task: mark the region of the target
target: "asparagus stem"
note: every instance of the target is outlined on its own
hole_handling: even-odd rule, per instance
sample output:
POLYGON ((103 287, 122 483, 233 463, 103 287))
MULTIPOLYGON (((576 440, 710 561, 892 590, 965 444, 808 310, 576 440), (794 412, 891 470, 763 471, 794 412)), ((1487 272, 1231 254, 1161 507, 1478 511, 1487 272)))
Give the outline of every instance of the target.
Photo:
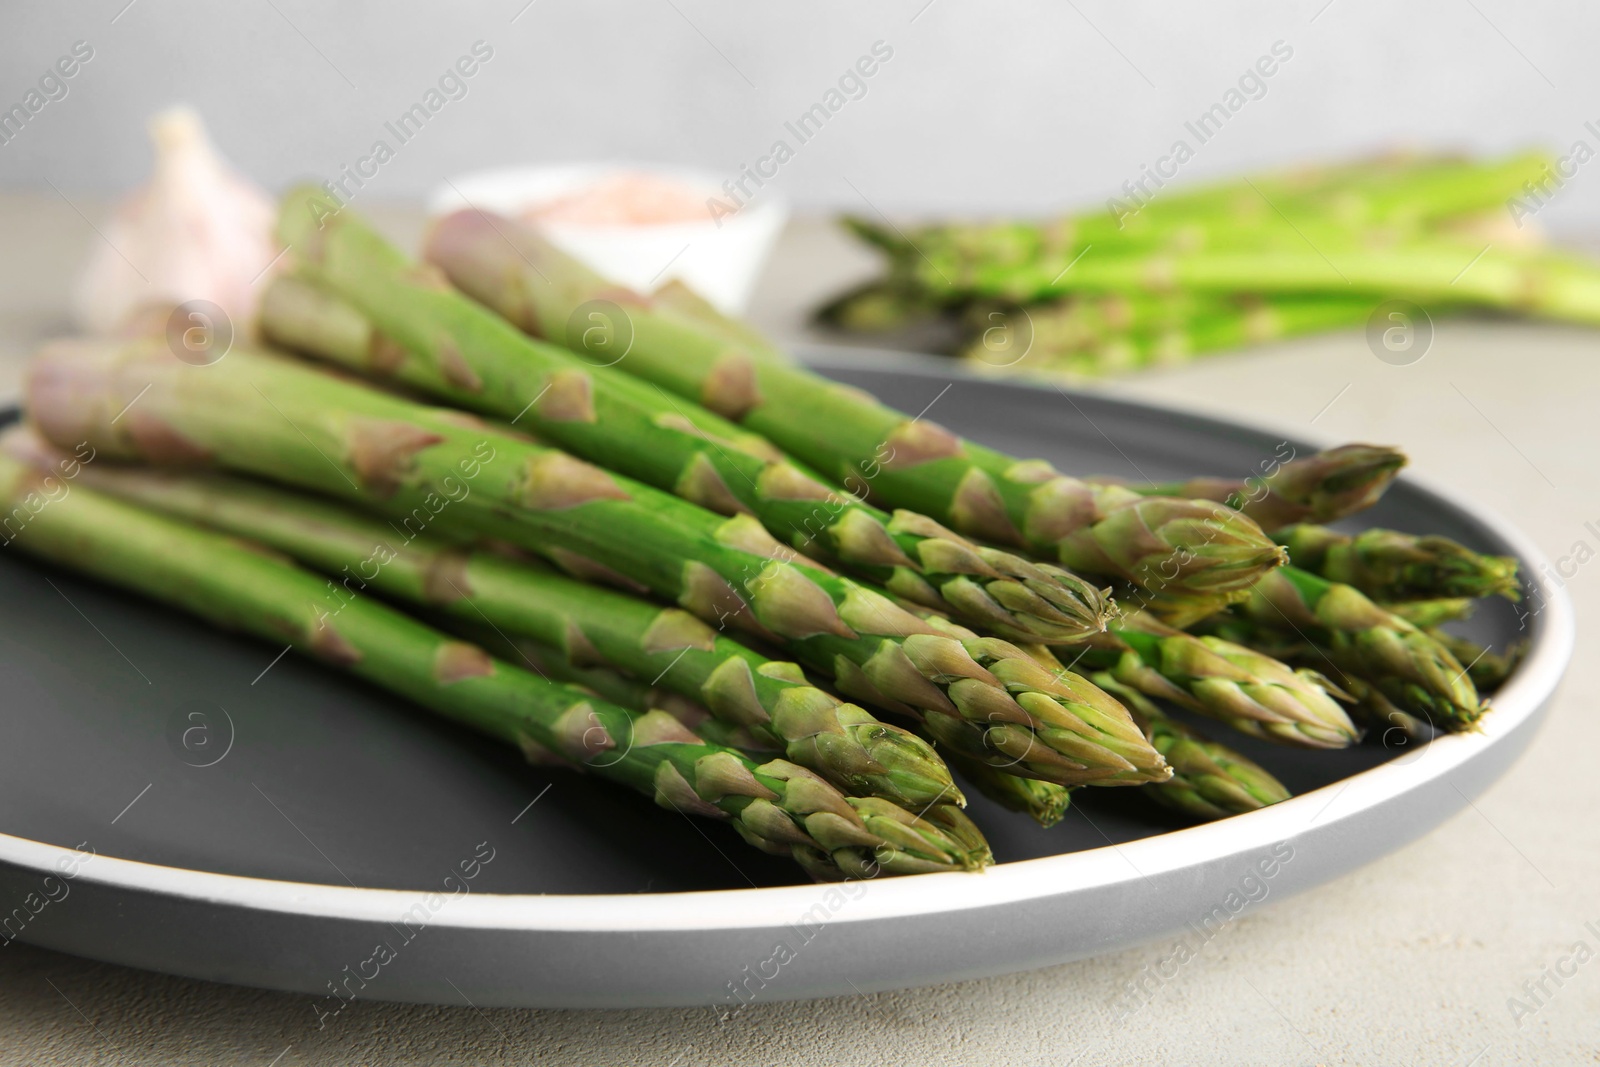
MULTIPOLYGON (((1407 295, 1414 299, 1458 304, 1466 302, 1582 323, 1600 323, 1600 269, 1563 257, 1488 250, 1475 260, 1477 250, 1460 241, 1420 240, 1378 250, 1324 243, 1324 251, 1302 247, 1094 256, 1089 254, 1063 275, 1069 260, 1043 262, 1001 272, 972 271, 959 282, 962 292, 1019 302, 1039 300, 1074 290, 1248 292, 1360 291, 1407 295)), ((918 282, 933 290, 953 284, 935 270, 919 271, 918 282)))
POLYGON ((1095 674, 1097 682, 1119 696, 1134 713, 1153 743, 1175 769, 1169 781, 1148 787, 1144 792, 1157 802, 1199 820, 1208 821, 1250 811, 1291 798, 1291 793, 1274 776, 1248 758, 1188 727, 1162 712, 1159 706, 1138 689, 1123 685, 1107 674, 1095 674))
POLYGON ((1321 648, 1344 672, 1371 685, 1399 710, 1446 730, 1469 730, 1485 709, 1466 671, 1445 646, 1411 623, 1378 606, 1353 587, 1329 581, 1291 566, 1270 574, 1254 587, 1244 612, 1255 623, 1297 634, 1321 648))
POLYGON ((1149 366, 1168 366, 1187 362, 1201 355, 1363 323, 1375 307, 1372 297, 1298 296, 1251 297, 1203 302, 1204 310, 1129 329, 1107 327, 1097 330, 1081 323, 1052 319, 1049 304, 1007 309, 990 321, 1017 326, 1009 331, 980 330, 960 352, 973 365, 1088 379, 1149 366))
POLYGON ((1435 733, 1427 723, 1403 711, 1366 679, 1347 670, 1329 651, 1301 633, 1262 624, 1235 610, 1206 619, 1198 625, 1204 635, 1225 639, 1304 670, 1324 674, 1343 696, 1351 702, 1351 716, 1370 730, 1380 730, 1385 744, 1390 744, 1396 730, 1405 738, 1424 741, 1435 733))
POLYGON ((1316 244, 1345 240, 1349 232, 1385 228, 1394 236, 1407 235, 1453 216, 1501 207, 1508 198, 1522 195, 1525 181, 1541 182, 1549 165, 1543 154, 1527 154, 1482 164, 1442 158, 1365 160, 1166 191, 1132 214, 1095 211, 1038 222, 958 223, 898 230, 854 218, 844 221, 860 238, 890 253, 892 276, 905 280, 936 272, 947 282, 926 294, 960 293, 959 281, 974 270, 996 275, 1041 262, 1067 262, 1091 245, 1105 253, 1137 249, 1257 245, 1273 241, 1304 248, 1306 229, 1316 230, 1316 244))
POLYGON ((1408 461, 1403 453, 1390 447, 1361 444, 1349 444, 1272 464, 1271 473, 1240 479, 1202 477, 1176 482, 1130 487, 1134 492, 1154 496, 1197 497, 1221 501, 1239 509, 1271 533, 1296 523, 1329 523, 1357 513, 1374 504, 1408 461))
POLYGON ((1376 527, 1351 535, 1314 525, 1302 524, 1276 530, 1273 536, 1289 550, 1293 564, 1331 581, 1352 585, 1376 601, 1404 601, 1499 595, 1515 601, 1521 597, 1515 557, 1483 555, 1442 536, 1408 534, 1376 527))
POLYGON ((853 218, 844 225, 888 254, 888 274, 824 309, 823 316, 867 326, 899 324, 919 308, 964 312, 972 332, 963 352, 977 367, 1003 372, 1084 378, 1182 360, 1210 351, 1358 323, 1368 317, 1378 296, 1413 295, 1438 310, 1473 301, 1455 277, 1490 241, 1501 278, 1475 281, 1502 306, 1522 307, 1525 288, 1556 313, 1591 319, 1597 310, 1595 270, 1555 252, 1528 253, 1539 238, 1511 227, 1502 204, 1549 179, 1551 162, 1540 153, 1481 163, 1440 156, 1371 159, 1163 191, 1151 200, 1109 201, 1106 209, 1040 221, 889 226, 853 218), (1398 251, 1412 256, 1406 267, 1384 271, 1385 261, 1398 251))
POLYGON ((1355 699, 1354 709, 1357 716, 1378 738, 1385 747, 1394 748, 1402 747, 1408 742, 1422 742, 1431 739, 1436 732, 1431 722, 1413 715, 1396 705, 1380 689, 1364 678, 1341 672, 1340 679, 1355 699))
POLYGON ((262 326, 270 338, 377 378, 397 381, 460 407, 509 419, 578 456, 724 514, 750 513, 776 536, 918 603, 933 607, 1006 639, 1064 641, 1103 629, 1110 608, 1102 589, 1062 569, 973 543, 921 515, 904 511, 891 515, 838 491, 782 455, 769 442, 690 403, 607 367, 590 366, 567 349, 529 339, 500 317, 444 286, 409 261, 348 210, 321 220, 308 206, 325 194, 301 191, 287 198, 280 220, 280 237, 301 252, 294 277, 275 280, 263 301, 262 326))
POLYGON ((891 282, 871 282, 843 293, 818 309, 814 317, 819 323, 836 329, 854 332, 881 333, 902 330, 939 316, 940 309, 918 294, 891 282))
MULTIPOLYGON (((424 620, 465 638, 514 665, 523 666, 546 679, 576 686, 614 704, 636 711, 663 710, 704 740, 742 751, 753 758, 769 759, 783 750, 770 736, 756 733, 742 725, 717 719, 707 707, 674 691, 650 685, 607 665, 579 665, 560 649, 454 614, 424 612, 424 620)), ((848 795, 882 795, 869 790, 857 793, 835 782, 829 782, 848 795)))
MULTIPOLYGON (((1029 305, 1008 305, 982 301, 967 307, 963 322, 979 341, 996 325, 1015 323, 1022 314, 1021 343, 1031 345, 1031 350, 1048 354, 1073 352, 1091 344, 1135 331, 1152 332, 1169 329, 1201 317, 1221 314, 1230 308, 1231 300, 1208 295, 1168 294, 1075 293, 1051 301, 1029 305)), ((1001 339, 990 335, 991 345, 997 346, 1001 339)))
POLYGON ((1060 822, 1070 807, 1072 789, 1058 784, 1015 776, 984 763, 958 758, 952 760, 955 770, 981 794, 1008 810, 1027 815, 1044 828, 1049 828, 1060 822))
POLYGON ((365 597, 346 601, 330 612, 325 581, 235 540, 156 515, 79 486, 63 497, 53 475, 0 455, 0 501, 14 518, 27 517, 12 542, 23 552, 130 589, 224 627, 283 642, 449 718, 521 747, 529 758, 587 770, 655 798, 658 804, 690 814, 728 819, 747 841, 773 854, 790 855, 817 877, 833 878, 976 868, 988 860, 980 845, 878 799, 846 798, 805 769, 778 759, 760 765, 735 751, 706 743, 664 712, 636 714, 511 666, 365 597))
MULTIPOLYGON (((559 651, 561 661, 530 652, 531 667, 553 662, 567 680, 595 687, 614 702, 683 712, 715 715, 731 729, 747 734, 854 795, 880 796, 916 811, 936 802, 962 802, 942 761, 925 742, 805 683, 798 665, 773 661, 718 633, 688 613, 560 576, 541 566, 454 544, 425 534, 401 539, 388 524, 336 504, 225 476, 203 476, 133 468, 88 469, 82 478, 104 493, 262 543, 337 578, 342 592, 366 591, 436 611, 488 647, 498 647, 491 638, 524 637, 559 651), (601 663, 650 681, 633 697, 604 675, 585 675, 601 663), (649 693, 657 685, 689 704, 670 705, 649 693)), ((722 735, 744 746, 738 733, 722 735)))
MULTIPOLYGON (((612 668, 579 665, 559 649, 523 638, 510 638, 490 627, 474 626, 463 617, 449 619, 449 629, 481 637, 484 647, 505 647, 546 677, 588 690, 610 702, 639 713, 661 709, 705 741, 737 750, 759 763, 772 759, 773 749, 769 738, 753 734, 743 726, 714 718, 709 709, 668 690, 655 688, 612 668)), ((992 854, 978 827, 958 809, 965 803, 954 786, 910 810, 921 820, 943 829, 971 850, 972 856, 984 865, 992 862, 992 854)), ((1044 789, 1066 789, 1027 779, 1011 779, 1044 789)))
POLYGON ((602 576, 658 594, 717 626, 730 623, 788 650, 800 663, 829 676, 845 695, 918 718, 937 739, 961 754, 1061 784, 1120 784, 1166 777, 1167 769, 1120 705, 1077 675, 1051 676, 1008 642, 924 621, 871 588, 794 560, 749 516, 726 518, 551 450, 498 433, 455 411, 434 409, 239 348, 212 366, 193 367, 174 360, 159 341, 66 343, 50 346, 33 362, 28 385, 28 410, 43 434, 58 445, 88 441, 110 455, 161 462, 201 459, 378 508, 415 531, 451 531, 454 536, 489 536, 541 553, 579 576, 602 576))
POLYGON ((1480 691, 1492 691, 1504 685, 1527 653, 1527 641, 1516 641, 1503 652, 1497 652, 1469 639, 1436 628, 1426 628, 1426 632, 1445 647, 1461 662, 1465 663, 1468 675, 1480 691))
POLYGON ((1300 747, 1339 749, 1359 739, 1359 732, 1331 694, 1343 695, 1325 677, 1311 670, 1294 670, 1270 656, 1216 636, 1197 636, 1172 629, 1142 614, 1128 617, 1114 626, 1111 632, 1085 645, 1076 662, 1116 680, 1120 686, 1175 703, 1254 737, 1300 747))
POLYGON ((1121 488, 1092 486, 1060 474, 1043 461, 1020 461, 961 439, 923 418, 909 418, 854 390, 827 382, 799 368, 752 355, 725 334, 655 311, 646 297, 623 293, 556 249, 528 227, 463 211, 436 224, 425 253, 457 286, 536 336, 561 335, 568 318, 587 300, 609 298, 627 321, 633 344, 620 368, 741 422, 851 490, 932 517, 976 538, 1029 549, 1076 571, 1116 576, 1154 587, 1198 592, 1242 588, 1284 558, 1251 521, 1213 502, 1143 499, 1121 488))
POLYGON ((679 279, 673 278, 662 284, 649 295, 652 306, 668 317, 675 317, 697 329, 708 330, 730 343, 742 346, 752 357, 783 361, 786 357, 772 342, 758 331, 741 320, 726 316, 712 304, 679 279))
POLYGON ((1380 604, 1384 609, 1423 629, 1431 629, 1446 623, 1471 617, 1477 605, 1477 600, 1467 597, 1443 597, 1408 601, 1385 601, 1380 604))

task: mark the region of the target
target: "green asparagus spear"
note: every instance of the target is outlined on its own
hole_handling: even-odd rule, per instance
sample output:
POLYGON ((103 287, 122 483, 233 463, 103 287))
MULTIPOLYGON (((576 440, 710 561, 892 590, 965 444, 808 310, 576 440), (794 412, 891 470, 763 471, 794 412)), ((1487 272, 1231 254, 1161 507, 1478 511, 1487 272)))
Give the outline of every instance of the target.
POLYGON ((1174 768, 1174 776, 1166 782, 1147 787, 1144 792, 1157 802, 1199 820, 1209 821, 1247 812, 1291 798, 1290 792, 1264 768, 1224 745, 1214 741, 1165 714, 1157 704, 1136 688, 1123 685, 1113 677, 1103 673, 1094 675, 1098 683, 1120 697, 1143 725, 1149 738, 1174 768))
POLYGON ((1381 606, 1386 610, 1421 628, 1430 630, 1447 622, 1469 618, 1477 607, 1477 601, 1469 597, 1441 597, 1419 600, 1382 602, 1381 606))
POLYGON ((291 644, 304 653, 520 748, 532 759, 585 769, 656 798, 657 804, 689 814, 728 819, 747 841, 773 854, 790 855, 817 877, 833 878, 978 868, 988 862, 988 850, 971 825, 952 812, 939 812, 946 824, 923 820, 883 800, 846 798, 813 774, 781 759, 759 764, 734 751, 704 742, 664 712, 638 715, 513 667, 365 597, 344 602, 331 613, 323 580, 238 541, 162 517, 79 486, 68 487, 54 474, 0 456, 0 502, 19 527, 11 542, 21 551, 151 597, 220 626, 291 644))
POLYGON ((1374 167, 1371 161, 1356 161, 1341 181, 1336 168, 1328 173, 1332 179, 1305 193, 1289 193, 1287 208, 1298 216, 1320 216, 1349 227, 1411 220, 1435 227, 1456 218, 1486 211, 1503 211, 1506 200, 1524 193, 1528 182, 1541 183, 1549 173, 1553 160, 1546 152, 1534 150, 1490 160, 1475 160, 1445 155, 1391 156, 1374 167))
MULTIPOLYGON (((1370 507, 1390 485, 1407 460, 1402 452, 1383 446, 1350 444, 1299 457, 1286 443, 1258 463, 1262 473, 1243 478, 1198 477, 1186 481, 1126 486, 1129 492, 1152 497, 1194 497, 1217 500, 1237 509, 1267 530, 1279 529, 1290 523, 1334 521, 1370 507)), ((1127 591, 1124 600, 1178 628, 1184 628, 1249 596, 1246 590, 1192 592, 1168 587, 1127 591)), ((1096 478, 1096 484, 1120 485, 1111 479, 1096 478)))
POLYGON ((1380 690, 1361 676, 1351 673, 1335 660, 1332 653, 1300 633, 1259 623, 1236 609, 1201 621, 1196 628, 1204 636, 1227 640, 1303 670, 1323 676, 1351 702, 1351 716, 1368 730, 1369 736, 1375 733, 1386 746, 1430 739, 1435 732, 1427 721, 1401 710, 1380 690))
POLYGON ((1128 487, 1141 495, 1191 497, 1222 501, 1242 511, 1269 532, 1297 523, 1328 523, 1358 513, 1374 504, 1408 461, 1403 453, 1390 447, 1361 444, 1349 444, 1308 455, 1285 459, 1275 457, 1262 461, 1271 468, 1267 473, 1241 479, 1202 477, 1185 481, 1128 487))
POLYGON ((427 529, 492 537, 541 553, 570 572, 651 591, 716 625, 734 625, 782 647, 854 698, 919 719, 933 736, 956 752, 1061 784, 1122 784, 1164 778, 1168 771, 1121 706, 1078 676, 1051 677, 1009 642, 923 621, 882 593, 812 566, 780 558, 784 550, 749 516, 725 518, 549 449, 498 433, 459 412, 431 408, 239 347, 218 363, 198 368, 175 360, 159 341, 88 341, 50 345, 33 362, 27 388, 30 415, 45 437, 60 445, 88 441, 108 454, 163 463, 204 460, 382 509, 412 534, 427 529))
POLYGON ((988 329, 978 332, 960 352, 976 369, 996 368, 1085 380, 1150 366, 1169 366, 1187 362, 1198 356, 1363 323, 1376 305, 1373 297, 1313 296, 1242 297, 1219 301, 1206 301, 1208 308, 1163 324, 1157 323, 1130 329, 1108 329, 1074 339, 1079 328, 1068 326, 1065 330, 1041 314, 1049 305, 1037 305, 998 313, 998 321, 1019 325, 1011 331, 988 329))
POLYGON ((708 330, 730 343, 742 346, 752 357, 780 360, 787 358, 772 342, 753 327, 740 320, 727 317, 712 304, 679 279, 668 280, 651 292, 650 297, 653 306, 666 316, 678 319, 695 328, 708 330))
POLYGON ((1351 586, 1334 583, 1291 566, 1266 576, 1252 590, 1244 611, 1254 623, 1288 632, 1320 648, 1343 671, 1370 684, 1398 709, 1446 730, 1469 730, 1485 709, 1465 669, 1445 647, 1416 626, 1378 606, 1351 586))
POLYGON ((1248 735, 1297 747, 1334 748, 1349 746, 1360 734, 1333 696, 1344 694, 1315 670, 1294 670, 1268 655, 1215 636, 1196 636, 1168 627, 1140 613, 1115 624, 1111 632, 1089 640, 1075 656, 1063 650, 1069 661, 1114 678, 1119 684, 1156 698, 1164 699, 1224 723, 1248 735))
MULTIPOLYGON (((1301 256, 1312 273, 1311 246, 1330 262, 1352 254, 1366 262, 1395 249, 1430 248, 1445 256, 1474 257, 1488 242, 1505 258, 1537 264, 1536 273, 1583 274, 1590 269, 1552 252, 1528 253, 1539 241, 1509 227, 1502 204, 1551 176, 1547 156, 1530 154, 1482 163, 1444 157, 1379 158, 1162 191, 1152 199, 1108 200, 1107 209, 1047 220, 890 227, 850 218, 845 225, 889 255, 889 272, 836 311, 863 307, 868 317, 910 306, 964 309, 974 325, 966 352, 976 368, 1083 378, 1183 359, 1210 350, 1360 322, 1368 316, 1379 292, 1392 297, 1396 287, 1353 287, 1337 267, 1326 269, 1326 284, 1274 278, 1258 286, 1242 279, 1213 288, 1170 287, 1161 276, 1161 264, 1222 256, 1301 256), (1150 264, 1150 274, 1110 289, 1095 278, 1097 269, 1150 264), (1057 297, 1029 300, 1026 279, 1047 274, 1057 297), (1011 307, 994 305, 997 292, 1012 294, 1011 307)), ((1458 285, 1431 292, 1430 311, 1462 301, 1458 285)), ((1514 286, 1501 291, 1515 304, 1514 286)))
MULTIPOLYGON (((1171 227, 1124 228, 1115 239, 1105 237, 1055 249, 1041 249, 1030 254, 1023 245, 1014 252, 995 255, 992 248, 977 252, 963 245, 938 242, 921 244, 916 258, 904 257, 896 261, 889 277, 897 287, 919 293, 925 300, 951 306, 965 301, 998 299, 1023 304, 1042 302, 1067 293, 1127 291, 1153 296, 1181 294, 1183 287, 1141 277, 1136 284, 1102 284, 1098 280, 1111 262, 1161 263, 1299 251, 1311 245, 1343 252, 1373 252, 1412 246, 1421 241, 1456 247, 1461 243, 1455 236, 1423 229, 1414 221, 1368 224, 1357 229, 1325 217, 1301 217, 1289 228, 1277 216, 1261 215, 1253 224, 1241 226, 1218 225, 1218 219, 1189 219, 1171 227), (1078 265, 1092 264, 1087 283, 1075 277, 1078 265), (1059 274, 1046 280, 1040 274, 1045 265, 1057 266, 1059 274)), ((1247 283, 1234 286, 1197 287, 1208 295, 1253 291, 1247 283)), ((1337 291, 1333 283, 1297 288, 1337 291)))
POLYGON ((1500 595, 1515 601, 1521 597, 1515 557, 1483 555, 1443 536, 1408 534, 1376 527, 1353 535, 1310 524, 1298 524, 1274 531, 1274 538, 1288 549, 1293 564, 1331 581, 1349 584, 1379 602, 1500 595))
POLYGON ((1515 641, 1504 652, 1498 652, 1469 639, 1439 629, 1425 627, 1427 633, 1450 651, 1460 662, 1465 663, 1468 676, 1480 691, 1492 691, 1505 684, 1525 656, 1528 648, 1526 641, 1515 641))
POLYGON ((914 292, 908 291, 890 282, 873 282, 847 291, 818 309, 814 317, 821 324, 835 329, 859 333, 884 333, 908 329, 939 317, 941 310, 914 292))
POLYGON ((1501 207, 1507 199, 1521 194, 1526 181, 1542 182, 1548 170, 1548 156, 1532 153, 1481 163, 1435 156, 1364 159, 1163 191, 1136 212, 1132 203, 1037 222, 957 223, 897 230, 851 217, 843 221, 858 237, 888 253, 897 275, 912 273, 909 269, 927 263, 957 279, 975 262, 993 270, 1050 260, 1069 260, 1090 245, 1109 250, 1157 245, 1182 248, 1202 247, 1216 237, 1257 241, 1273 236, 1303 244, 1293 227, 1318 222, 1352 229, 1386 226, 1406 232, 1465 213, 1501 207))
MULTIPOLYGON (((961 799, 940 759, 923 740, 806 684, 797 665, 773 661, 722 635, 685 612, 563 577, 538 565, 455 544, 424 534, 403 539, 387 523, 330 502, 238 479, 135 468, 104 468, 85 471, 84 480, 102 492, 265 544, 338 579, 338 596, 369 590, 388 598, 431 608, 453 621, 482 629, 470 635, 490 648, 489 635, 526 637, 557 650, 580 670, 607 665, 630 673, 686 701, 701 704, 719 718, 853 794, 881 796, 913 810, 961 799)), ((601 688, 602 694, 618 703, 675 709, 659 698, 642 695, 629 700, 618 688, 601 688)), ((597 688, 611 684, 603 677, 577 674, 555 661, 567 680, 597 688)), ((16 455, 16 439, 7 436, 4 446, 16 455)))
POLYGON ((1227 508, 1205 501, 1147 500, 1117 487, 1095 487, 1060 474, 1043 461, 1021 461, 965 441, 919 416, 912 419, 882 406, 870 397, 775 360, 754 357, 723 334, 653 310, 647 297, 622 292, 550 245, 530 228, 468 210, 440 220, 429 237, 427 255, 455 284, 529 332, 583 348, 584 338, 570 335, 566 324, 587 301, 610 300, 631 342, 619 367, 741 422, 850 489, 928 515, 976 538, 1029 549, 1076 571, 1117 576, 1147 585, 1196 592, 1243 588, 1284 558, 1253 523, 1227 508))
MULTIPOLYGON (((463 616, 424 612, 424 620, 469 640, 507 662, 521 666, 553 682, 571 685, 585 690, 606 701, 637 712, 663 710, 705 741, 739 750, 754 759, 769 759, 783 751, 768 735, 758 734, 740 724, 717 719, 706 706, 667 689, 649 685, 606 665, 579 665, 561 650, 524 637, 513 636, 490 625, 472 621, 463 616)), ((849 796, 850 789, 831 783, 849 796)), ((861 795, 880 795, 869 791, 861 795)))
POLYGON ((1102 629, 1110 609, 1101 588, 1061 569, 976 544, 913 512, 888 514, 845 495, 788 460, 762 438, 611 368, 589 366, 568 350, 529 339, 505 320, 446 287, 399 253, 349 211, 321 220, 307 207, 321 192, 290 194, 280 218, 280 238, 300 253, 294 271, 312 287, 288 277, 275 280, 262 302, 262 326, 270 338, 383 380, 392 379, 461 407, 511 420, 585 459, 725 514, 751 513, 774 535, 916 602, 949 613, 984 631, 1012 640, 1070 640, 1102 629))
POLYGON ((997 271, 973 268, 955 284, 937 270, 916 268, 916 282, 940 295, 958 286, 962 294, 1018 302, 1036 301, 1079 289, 1162 293, 1175 291, 1287 293, 1313 291, 1357 291, 1404 295, 1423 302, 1468 303, 1582 323, 1600 322, 1600 270, 1580 260, 1555 254, 1481 248, 1474 242, 1433 238, 1377 248, 1320 242, 1322 249, 1287 244, 1270 248, 1096 256, 1088 253, 1067 272, 1070 259, 1051 260, 997 271))
POLYGON ((1342 673, 1339 678, 1355 699, 1354 710, 1356 715, 1385 748, 1402 748, 1411 743, 1425 742, 1435 736, 1436 730, 1430 721, 1411 714, 1395 704, 1377 686, 1358 676, 1342 673))
MULTIPOLYGON (((678 694, 655 689, 608 667, 581 667, 559 650, 523 639, 507 639, 486 628, 482 643, 487 647, 510 646, 515 654, 531 660, 538 672, 551 679, 583 687, 616 704, 634 711, 665 710, 689 729, 708 741, 738 749, 755 759, 771 758, 765 739, 711 717, 709 709, 681 698, 678 694)), ((1010 775, 980 762, 957 760, 961 774, 982 793, 1009 810, 1029 815, 1046 828, 1059 823, 1070 803, 1070 788, 1010 775)), ((927 816, 926 809, 918 809, 918 815, 927 816)))
POLYGON ((1015 776, 987 764, 957 757, 951 761, 959 775, 986 797, 1008 810, 1028 815, 1043 828, 1049 828, 1060 822, 1070 808, 1072 789, 1058 784, 1015 776))
POLYGON ((997 325, 1019 324, 1020 341, 1031 344, 1032 351, 1070 352, 1090 344, 1134 331, 1156 331, 1170 328, 1203 316, 1216 315, 1230 308, 1231 300, 1207 295, 1175 294, 1156 295, 1108 293, 1075 293, 1052 301, 1024 306, 980 302, 967 308, 962 319, 978 343, 988 340, 993 348, 1003 340, 992 332, 997 325))

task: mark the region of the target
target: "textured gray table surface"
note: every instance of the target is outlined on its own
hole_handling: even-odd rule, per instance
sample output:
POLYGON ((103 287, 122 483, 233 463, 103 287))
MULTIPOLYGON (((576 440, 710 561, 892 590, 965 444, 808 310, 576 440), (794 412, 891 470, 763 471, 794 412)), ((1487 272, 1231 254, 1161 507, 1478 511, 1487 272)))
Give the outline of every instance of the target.
MULTIPOLYGON (((1171 953, 1162 942, 1101 959, 982 981, 849 999, 753 1006, 727 1022, 707 1010, 549 1012, 355 1003, 321 1031, 308 998, 187 981, 74 959, 15 944, 0 949, 0 1063, 279 1064, 489 1062, 679 1065, 830 1064, 1473 1064, 1600 1062, 1600 867, 1600 780, 1591 754, 1600 748, 1600 675, 1584 625, 1600 601, 1600 564, 1578 564, 1600 550, 1600 443, 1600 334, 1565 328, 1444 322, 1426 359, 1405 368, 1380 363, 1353 331, 1142 377, 1113 387, 1118 394, 1184 405, 1305 435, 1401 443, 1418 469, 1517 520, 1553 560, 1563 558, 1580 619, 1579 655, 1545 731, 1513 772, 1463 814, 1418 843, 1316 891, 1264 905, 1236 921, 1159 989, 1144 1010, 1122 1018, 1124 985, 1171 953)), ((95 233, 61 200, 0 196, 0 394, 11 394, 22 358, 39 339, 65 329, 64 286, 95 233)), ((757 297, 756 319, 782 337, 798 337, 804 309, 869 266, 822 226, 800 224, 787 235, 757 297)), ((380 217, 401 239, 416 232, 417 219, 405 211, 384 211, 380 217)))

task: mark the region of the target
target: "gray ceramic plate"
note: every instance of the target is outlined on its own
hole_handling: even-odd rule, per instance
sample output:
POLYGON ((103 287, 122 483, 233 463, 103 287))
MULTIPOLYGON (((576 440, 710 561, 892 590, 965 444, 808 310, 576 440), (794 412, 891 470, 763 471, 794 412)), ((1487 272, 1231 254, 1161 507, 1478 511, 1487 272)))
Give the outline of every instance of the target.
MULTIPOLYGON (((7 705, 0 769, 0 934, 75 954, 189 976, 305 992, 320 1012, 335 1012, 346 998, 540 1006, 724 1005, 876 990, 1031 968, 1117 949, 1185 927, 1199 937, 1243 911, 1338 876, 1428 831, 1495 780, 1526 746, 1572 652, 1571 606, 1553 590, 1526 622, 1533 649, 1478 733, 1408 747, 1375 741, 1341 753, 1299 753, 1230 738, 1295 789, 1296 799, 1247 816, 1185 829, 1132 791, 1092 790, 1049 832, 974 799, 971 810, 992 840, 1000 864, 981 875, 934 875, 836 887, 802 885, 789 865, 751 850, 722 826, 697 824, 577 776, 527 768, 518 758, 352 681, 111 590, 0 555, 0 678, 7 705)), ((1244 476, 1280 451, 1278 436, 1154 408, 958 376, 944 365, 813 352, 827 371, 913 413, 938 400, 931 417, 988 444, 1079 472, 1157 478, 1200 472, 1244 476)), ((1406 477, 1367 518, 1370 523, 1447 534, 1481 549, 1518 554, 1532 574, 1540 561, 1524 537, 1497 519, 1406 477)), ((1506 603, 1480 613, 1477 636, 1503 643, 1520 635, 1518 613, 1506 603)))

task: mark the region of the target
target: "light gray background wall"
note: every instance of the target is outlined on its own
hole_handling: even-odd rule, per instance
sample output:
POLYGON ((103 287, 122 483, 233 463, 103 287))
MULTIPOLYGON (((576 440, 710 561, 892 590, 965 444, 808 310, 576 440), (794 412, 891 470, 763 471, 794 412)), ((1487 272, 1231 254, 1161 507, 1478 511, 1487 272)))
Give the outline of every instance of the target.
MULTIPOLYGON (((1600 118, 1600 75, 1593 60, 1600 10, 1591 5, 1483 0, 1319 0, 1117 4, 1107 0, 926 0, 735 3, 728 0, 503 0, 447 4, 263 0, 94 0, 90 3, 9 5, 0 17, 0 104, 12 105, 74 40, 89 40, 96 56, 0 155, 0 186, 102 191, 136 180, 148 164, 142 119, 165 104, 186 99, 200 107, 228 156, 271 187, 305 176, 327 177, 365 153, 386 122, 414 102, 479 38, 496 50, 461 100, 448 104, 361 195, 389 199, 418 196, 444 175, 496 163, 620 156, 706 166, 730 172, 757 157, 877 39, 892 45, 895 56, 783 170, 773 186, 807 207, 861 206, 863 196, 887 212, 950 209, 1027 211, 1103 199, 1157 156, 1278 39, 1295 55, 1183 171, 1196 177, 1407 142, 1498 151, 1534 144, 1564 149, 1580 137, 1600 147, 1583 122, 1600 118)), ((1578 174, 1543 219, 1600 230, 1600 161, 1578 174)))

